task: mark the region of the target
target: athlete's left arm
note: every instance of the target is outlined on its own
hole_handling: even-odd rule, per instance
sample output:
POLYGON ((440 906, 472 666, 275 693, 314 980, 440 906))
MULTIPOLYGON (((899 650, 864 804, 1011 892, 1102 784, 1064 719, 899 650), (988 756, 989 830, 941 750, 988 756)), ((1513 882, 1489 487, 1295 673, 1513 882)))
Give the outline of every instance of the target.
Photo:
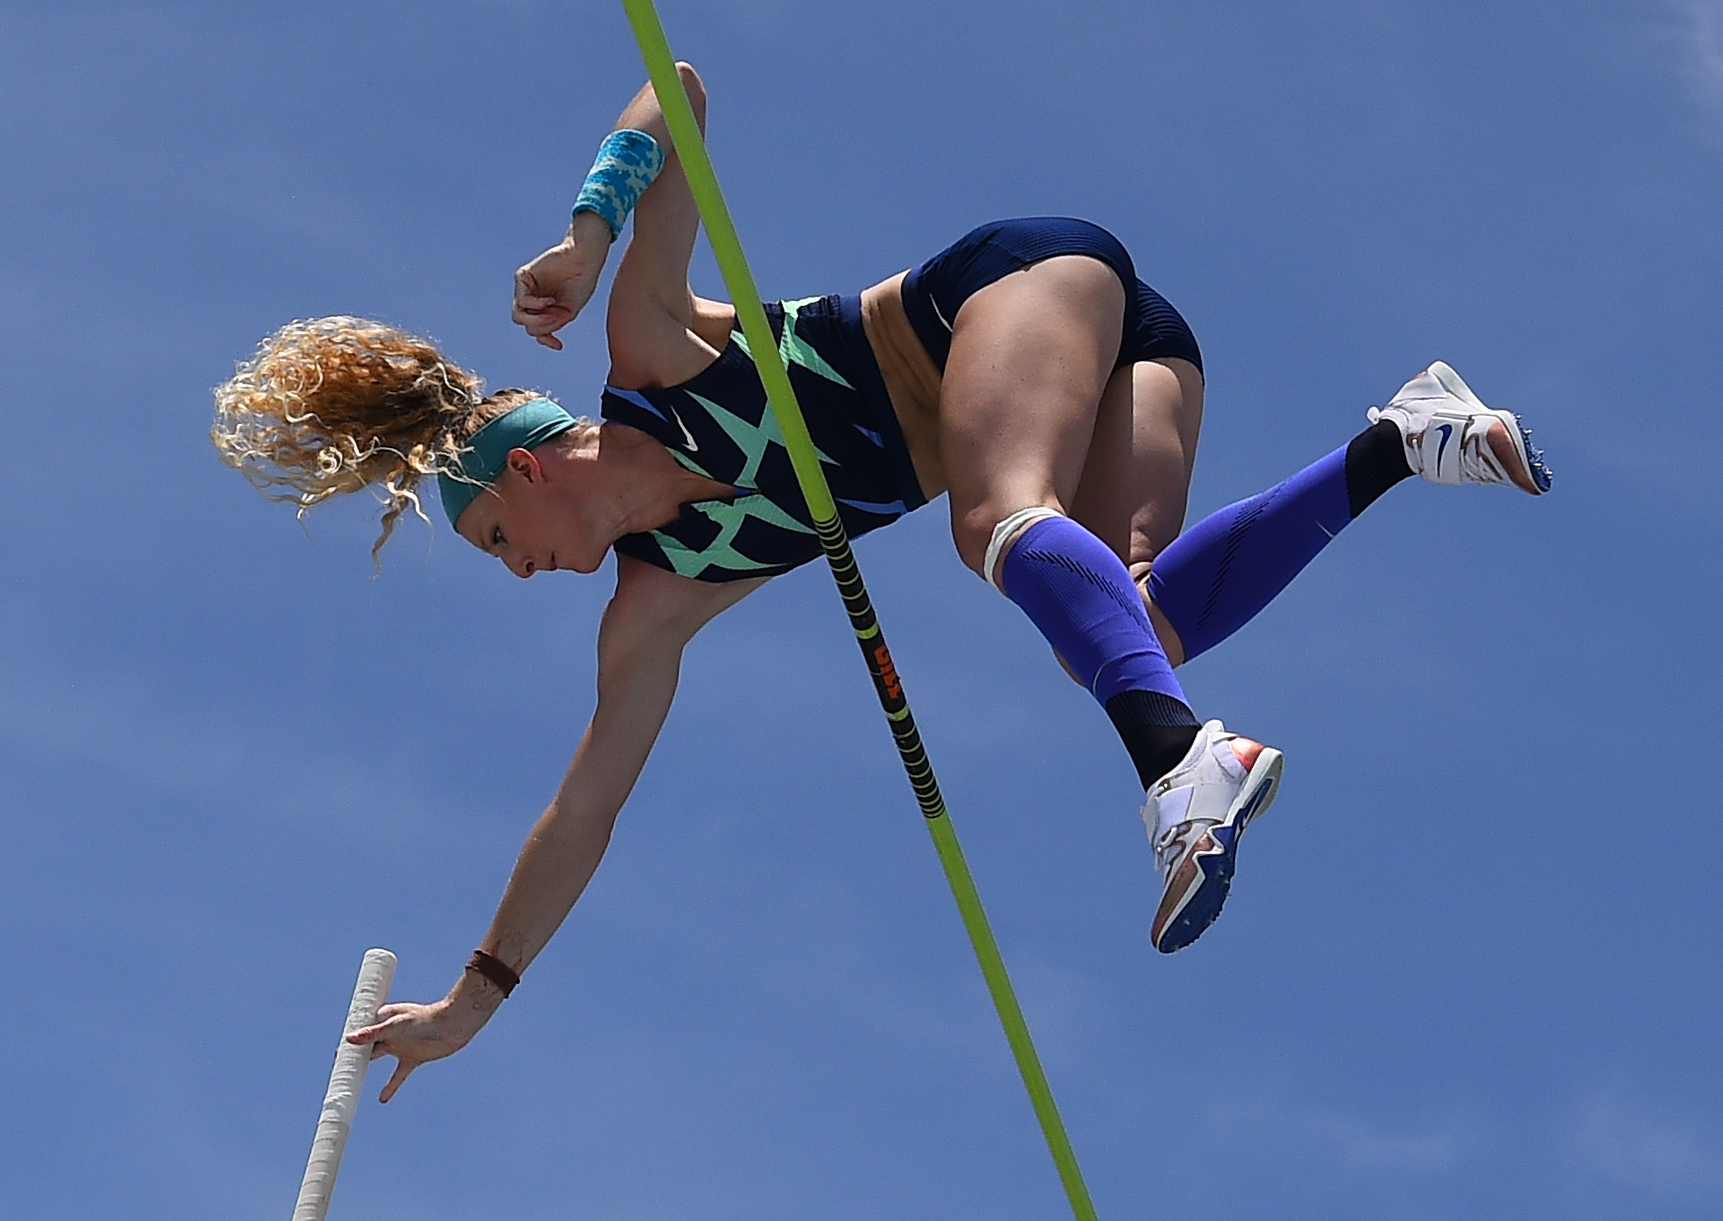
MULTIPOLYGON (((685 645, 704 624, 763 583, 763 578, 720 584, 704 584, 619 556, 617 590, 605 612, 599 635, 598 700, 591 720, 556 795, 528 835, 482 948, 518 973, 526 970, 569 914, 605 854, 617 816, 632 789, 671 707, 685 645)), ((398 1063, 380 1097, 386 1103, 417 1066, 455 1054, 469 1043, 500 1006, 505 993, 488 977, 464 970, 444 999, 428 1004, 395 1001, 379 1009, 376 1022, 348 1036, 351 1042, 371 1045, 375 1055, 395 1055, 398 1063)))

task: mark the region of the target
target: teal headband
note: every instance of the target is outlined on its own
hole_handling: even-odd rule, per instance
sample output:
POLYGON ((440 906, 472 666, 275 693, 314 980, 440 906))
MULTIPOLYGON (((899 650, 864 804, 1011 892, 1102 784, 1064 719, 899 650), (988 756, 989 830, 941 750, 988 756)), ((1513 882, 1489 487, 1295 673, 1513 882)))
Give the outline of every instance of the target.
POLYGON ((475 497, 501 475, 509 452, 517 448, 530 450, 576 426, 576 421, 558 405, 547 398, 532 399, 484 425, 466 444, 450 472, 439 474, 438 480, 442 504, 452 526, 475 497))

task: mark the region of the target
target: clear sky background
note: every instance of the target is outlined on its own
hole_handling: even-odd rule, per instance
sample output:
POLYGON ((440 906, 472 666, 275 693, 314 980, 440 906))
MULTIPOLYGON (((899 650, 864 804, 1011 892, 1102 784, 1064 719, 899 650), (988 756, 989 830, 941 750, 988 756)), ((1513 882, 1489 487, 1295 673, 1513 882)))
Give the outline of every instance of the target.
MULTIPOLYGON (((858 291, 996 215, 1071 211, 1111 226, 1198 331, 1211 375, 1193 516, 1255 492, 1346 440, 1408 376, 1440 356, 1493 404, 1524 412, 1557 473, 1553 496, 1405 483, 1349 530, 1264 616, 1183 674, 1196 707, 1287 751, 1285 792, 1248 839, 1227 914, 1192 950, 1163 959, 1146 939, 1157 888, 1129 765, 1099 709, 1061 675, 1026 620, 957 564, 938 503, 857 548, 1102 1218, 1705 1218, 1723 1211, 1719 955, 1719 511, 1713 470, 1723 324, 1723 2, 1234 3, 671 0, 662 10, 672 44, 709 82, 712 152, 766 295, 858 291)), ((439 525, 402 529, 373 581, 369 503, 328 506, 301 528, 220 465, 207 441, 209 388, 285 320, 350 311, 428 333, 494 385, 536 385, 589 412, 606 367, 597 316, 578 321, 560 355, 536 347, 507 321, 511 270, 557 237, 592 150, 643 76, 619 9, 605 3, 108 4, 0 4, 0 400, 9 444, 0 548, 0 906, 9 990, 0 1011, 0 1196, 20 1218, 280 1219, 290 1210, 359 954, 378 943, 400 954, 397 998, 441 996, 485 928, 523 835, 553 790, 593 703, 593 638, 609 575, 515 580, 439 525)), ((828 578, 817 566, 771 583, 693 643, 678 704, 587 899, 476 1044, 359 1114, 332 1215, 338 1218, 1059 1218, 1065 1205, 828 578)), ((695 286, 722 293, 704 253, 695 286)))

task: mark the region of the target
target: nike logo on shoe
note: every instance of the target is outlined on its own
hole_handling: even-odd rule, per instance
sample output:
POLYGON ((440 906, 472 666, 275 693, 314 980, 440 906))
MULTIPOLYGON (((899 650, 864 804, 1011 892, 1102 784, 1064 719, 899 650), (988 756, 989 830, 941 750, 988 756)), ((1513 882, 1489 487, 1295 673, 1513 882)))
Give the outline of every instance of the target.
POLYGON ((1438 450, 1436 465, 1440 469, 1443 455, 1453 432, 1453 425, 1445 423, 1437 426, 1442 435, 1441 441, 1438 450))

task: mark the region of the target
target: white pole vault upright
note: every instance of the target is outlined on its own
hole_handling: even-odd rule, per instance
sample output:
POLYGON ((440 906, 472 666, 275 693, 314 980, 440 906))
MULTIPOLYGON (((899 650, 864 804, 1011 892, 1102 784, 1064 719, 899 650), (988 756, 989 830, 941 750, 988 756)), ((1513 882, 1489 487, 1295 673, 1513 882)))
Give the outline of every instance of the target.
POLYGON ((387 997, 397 962, 396 956, 386 949, 372 948, 365 953, 350 1004, 294 1212, 291 1221, 324 1221, 372 1052, 371 1047, 348 1044, 347 1036, 372 1023, 387 997))

